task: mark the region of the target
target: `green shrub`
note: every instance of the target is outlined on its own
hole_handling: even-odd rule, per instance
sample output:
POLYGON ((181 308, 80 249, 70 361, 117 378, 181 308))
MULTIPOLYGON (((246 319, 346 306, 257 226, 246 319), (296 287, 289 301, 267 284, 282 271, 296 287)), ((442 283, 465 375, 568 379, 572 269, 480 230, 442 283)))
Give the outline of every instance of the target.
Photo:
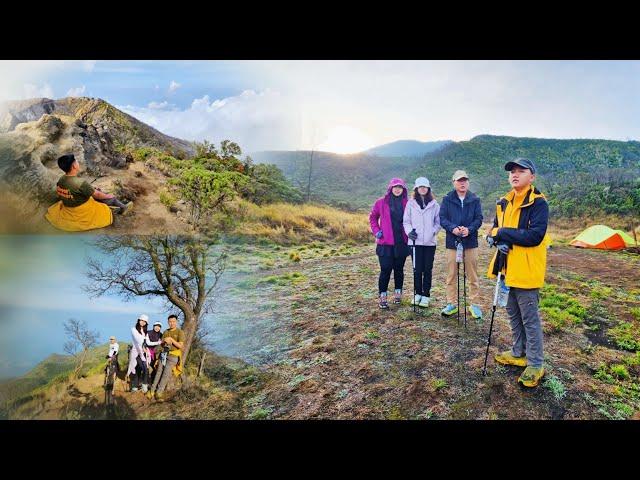
POLYGON ((434 379, 432 382, 432 387, 437 391, 441 390, 447 387, 448 385, 447 381, 444 379, 434 379))
POLYGON ((543 386, 551 391, 556 400, 560 400, 566 396, 566 390, 564 385, 560 379, 554 375, 548 376, 543 384, 543 386))
POLYGON ((171 194, 168 190, 162 188, 159 192, 159 196, 160 202, 168 208, 170 208, 175 205, 175 203, 177 200, 175 196, 171 194))
POLYGON ((610 370, 613 375, 619 379, 629 379, 630 377, 626 367, 624 365, 620 364, 615 364, 610 367, 610 370))
POLYGON ((618 347, 630 351, 636 351, 640 350, 640 333, 637 328, 635 328, 633 324, 626 322, 620 322, 616 327, 609 329, 609 334, 613 339, 618 347))

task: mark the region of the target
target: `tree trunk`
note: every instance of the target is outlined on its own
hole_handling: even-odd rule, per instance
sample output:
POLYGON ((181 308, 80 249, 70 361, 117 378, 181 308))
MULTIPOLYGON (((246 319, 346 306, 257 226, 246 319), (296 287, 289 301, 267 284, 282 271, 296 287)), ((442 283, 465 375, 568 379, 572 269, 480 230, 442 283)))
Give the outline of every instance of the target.
POLYGON ((198 318, 193 312, 185 312, 185 319, 183 323, 183 329, 185 336, 185 340, 184 347, 182 350, 182 361, 183 369, 186 364, 188 356, 192 343, 194 339, 197 328, 198 318))
POLYGON ((197 377, 200 377, 206 357, 206 351, 204 351, 200 361, 199 369, 198 367, 197 377))

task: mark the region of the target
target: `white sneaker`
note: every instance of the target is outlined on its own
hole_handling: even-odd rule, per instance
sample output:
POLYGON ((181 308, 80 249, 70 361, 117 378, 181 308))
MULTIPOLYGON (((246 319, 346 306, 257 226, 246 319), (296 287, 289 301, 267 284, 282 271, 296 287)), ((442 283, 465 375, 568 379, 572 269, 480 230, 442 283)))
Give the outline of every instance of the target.
POLYGON ((418 305, 421 307, 428 307, 430 302, 430 297, 424 296, 423 295, 420 302, 418 305))
POLYGON ((138 388, 136 387, 132 387, 131 390, 131 392, 137 392, 138 390, 138 388))
POLYGON ((419 305, 423 297, 420 295, 416 294, 414 297, 413 302, 412 300, 412 305, 419 305))
POLYGON ((145 393, 148 391, 148 385, 146 384, 142 384, 142 392, 145 393))

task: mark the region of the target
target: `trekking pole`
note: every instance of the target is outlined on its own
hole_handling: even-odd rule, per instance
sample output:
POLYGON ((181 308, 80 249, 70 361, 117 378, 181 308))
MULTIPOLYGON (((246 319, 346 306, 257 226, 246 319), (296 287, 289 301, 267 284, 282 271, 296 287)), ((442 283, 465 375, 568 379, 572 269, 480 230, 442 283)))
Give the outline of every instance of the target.
POLYGON ((413 239, 412 266, 413 264, 413 284, 414 288, 413 307, 413 312, 415 315, 416 311, 416 297, 417 293, 416 288, 416 260, 415 239, 413 239))
POLYGON ((464 310, 464 327, 466 330, 467 326, 467 311, 466 290, 466 266, 464 250, 463 251, 463 288, 464 310))
POLYGON ((503 262, 501 260, 503 255, 499 250, 496 257, 496 261, 498 264, 498 272, 497 276, 495 289, 494 293, 492 310, 489 333, 488 336, 482 375, 486 377, 486 370, 492 331, 497 304, 498 294, 500 285, 500 281, 502 277, 501 271, 503 262))
POLYGON ((460 290, 459 267, 460 263, 457 263, 457 317, 458 325, 460 325, 460 297, 460 290))
POLYGON ((456 253, 457 275, 457 315, 458 325, 460 325, 460 288, 459 268, 460 264, 463 260, 464 249, 463 251, 462 246, 461 240, 459 236, 456 236, 455 244, 456 248, 456 253), (460 253, 462 250, 462 254, 460 253))

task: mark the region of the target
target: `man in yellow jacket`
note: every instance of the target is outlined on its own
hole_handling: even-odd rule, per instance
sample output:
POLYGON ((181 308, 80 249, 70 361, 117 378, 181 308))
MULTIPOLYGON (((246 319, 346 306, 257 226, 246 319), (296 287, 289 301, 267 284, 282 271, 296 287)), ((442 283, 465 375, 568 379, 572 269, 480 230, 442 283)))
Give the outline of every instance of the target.
MULTIPOLYGON (((506 266, 503 270, 506 284, 510 289, 506 309, 509 316, 513 342, 512 349, 495 355, 497 363, 527 367, 517 381, 527 387, 536 387, 544 375, 543 332, 538 310, 539 296, 539 289, 543 286, 546 267, 546 245, 544 241, 549 217, 547 201, 542 193, 531 184, 535 179, 536 168, 532 161, 524 158, 518 158, 505 164, 505 170, 509 171, 509 181, 513 189, 497 202, 493 227, 488 233, 487 240, 490 245, 496 244, 498 248, 507 254, 506 266)), ((488 276, 494 279, 498 272, 495 266, 497 251, 489 265, 488 276)))

